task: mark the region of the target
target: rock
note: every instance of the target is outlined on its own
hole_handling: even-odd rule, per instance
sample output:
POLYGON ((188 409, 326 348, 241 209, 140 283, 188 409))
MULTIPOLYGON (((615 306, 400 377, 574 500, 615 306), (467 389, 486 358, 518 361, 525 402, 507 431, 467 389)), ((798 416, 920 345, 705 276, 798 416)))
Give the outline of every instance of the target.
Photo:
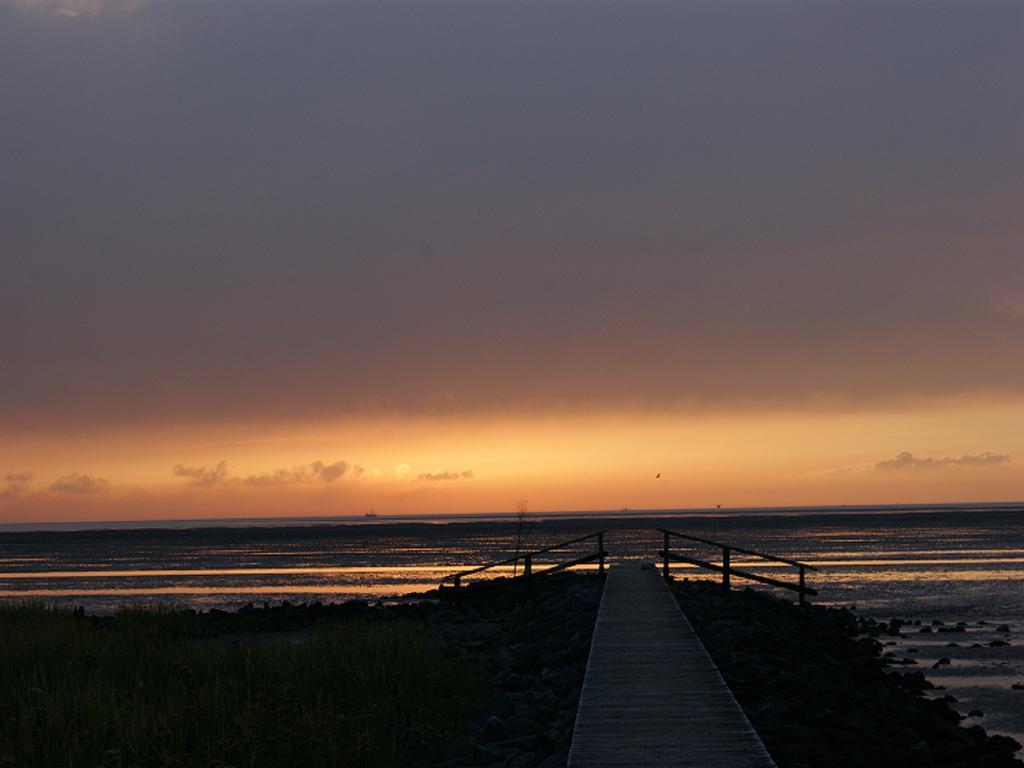
POLYGON ((481 743, 486 744, 507 740, 509 736, 508 732, 503 722, 497 717, 492 715, 486 721, 478 736, 481 743))
POLYGON ((998 735, 989 736, 988 743, 995 751, 1001 752, 1008 756, 1012 756, 1022 748, 1022 745, 1014 739, 1010 737, 998 735))
POLYGON ((931 749, 925 740, 918 740, 911 750, 914 762, 922 766, 932 766, 933 764, 931 749))
POLYGON ((989 647, 1003 647, 1008 646, 1011 644, 1004 640, 997 640, 992 641, 988 643, 989 647))
POLYGON ((932 633, 932 631, 931 627, 927 626, 923 626, 917 631, 920 633, 932 633))
POLYGON ((505 729, 511 735, 515 737, 537 734, 542 730, 542 726, 535 721, 525 716, 513 716, 504 722, 505 729))
POLYGON ((951 664, 950 658, 946 657, 942 657, 935 662, 932 666, 933 669, 937 669, 951 664))
POLYGON ((510 673, 499 682, 497 683, 496 687, 503 691, 512 692, 521 692, 529 689, 532 685, 532 681, 524 675, 515 673, 510 673))
POLYGON ((968 717, 983 717, 984 713, 981 709, 973 709, 968 712, 968 717))
POLYGON ((1010 627, 1006 624, 1002 624, 996 627, 995 632, 1005 634, 1010 633, 1010 627))
POLYGON ((1024 690, 1024 684, 1018 683, 1014 683, 1010 686, 1012 690, 1024 690))
POLYGON ((469 765, 476 766, 490 766, 496 763, 500 765, 504 760, 503 753, 495 747, 486 747, 475 744, 467 758, 469 765))

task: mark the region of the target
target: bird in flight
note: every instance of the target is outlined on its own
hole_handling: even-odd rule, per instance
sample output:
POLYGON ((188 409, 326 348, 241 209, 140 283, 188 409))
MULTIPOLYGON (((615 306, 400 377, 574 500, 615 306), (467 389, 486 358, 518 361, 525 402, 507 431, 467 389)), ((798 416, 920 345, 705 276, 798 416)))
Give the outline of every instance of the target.
POLYGON ((661 473, 659 473, 656 475, 656 479, 660 479, 661 475, 661 473))

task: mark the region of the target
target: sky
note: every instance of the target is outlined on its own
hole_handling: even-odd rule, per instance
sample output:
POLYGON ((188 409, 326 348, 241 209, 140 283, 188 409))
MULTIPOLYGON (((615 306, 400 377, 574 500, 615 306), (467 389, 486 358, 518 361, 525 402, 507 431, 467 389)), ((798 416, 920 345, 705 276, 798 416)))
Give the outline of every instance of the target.
POLYGON ((1023 500, 1024 492, 1024 4, 994 0, 675 0, 0 0, 0 329, 0 522, 326 514, 482 512, 598 509, 1023 500))

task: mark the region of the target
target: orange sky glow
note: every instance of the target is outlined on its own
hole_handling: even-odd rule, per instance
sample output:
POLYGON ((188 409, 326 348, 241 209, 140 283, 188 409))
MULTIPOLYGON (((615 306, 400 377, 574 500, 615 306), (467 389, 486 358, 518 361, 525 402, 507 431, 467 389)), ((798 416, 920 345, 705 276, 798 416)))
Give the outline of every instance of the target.
POLYGON ((25 480, 11 483, 0 506, 0 522, 306 515, 360 515, 372 508, 380 514, 430 514, 514 511, 517 499, 526 499, 533 511, 797 505, 1019 500, 1024 483, 1024 408, 1016 401, 965 401, 844 412, 627 412, 591 414, 433 418, 392 417, 295 425, 224 425, 34 434, 0 440, 0 463, 25 480), (335 466, 335 476, 315 469, 335 466))

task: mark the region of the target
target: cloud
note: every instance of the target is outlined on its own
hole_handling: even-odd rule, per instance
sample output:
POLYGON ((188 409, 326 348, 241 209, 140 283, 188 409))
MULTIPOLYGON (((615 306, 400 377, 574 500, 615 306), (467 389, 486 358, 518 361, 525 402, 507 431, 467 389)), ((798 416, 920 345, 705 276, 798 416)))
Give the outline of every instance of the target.
POLYGON ((402 463, 394 467, 394 473, 399 476, 405 475, 412 471, 412 467, 406 463, 402 463))
POLYGON ((902 451, 894 457, 878 461, 874 465, 875 470, 932 469, 948 466, 980 467, 997 465, 1006 463, 1012 460, 1011 455, 989 451, 985 451, 974 454, 964 454, 958 457, 916 457, 909 451, 902 451))
POLYGON ((1004 298, 996 301, 993 308, 996 314, 1005 316, 1015 320, 1024 319, 1024 300, 1018 299, 1010 299, 1004 298))
POLYGON ((208 487, 241 483, 248 486, 260 487, 273 486, 285 486, 322 481, 326 483, 332 483, 345 475, 349 467, 347 462, 340 460, 329 463, 317 460, 307 465, 278 469, 267 473, 253 474, 244 477, 228 475, 228 463, 223 460, 212 466, 191 467, 180 464, 174 466, 173 471, 176 476, 188 478, 194 486, 208 487))
MULTIPOLYGON (((330 483, 344 476, 349 466, 345 461, 337 461, 329 465, 319 461, 315 461, 310 466, 314 474, 324 481, 330 483)), ((361 468, 357 467, 357 474, 361 474, 361 468)))
POLYGON ((265 473, 257 475, 250 475, 243 480, 245 484, 251 486, 285 486, 297 483, 305 482, 309 476, 305 467, 297 467, 292 469, 279 469, 271 473, 265 473))
POLYGON ((965 466, 988 466, 1006 463, 1012 461, 1012 456, 1005 454, 987 451, 976 454, 965 454, 957 458, 945 460, 949 463, 965 466))
POLYGON ((180 464, 174 466, 173 471, 176 476, 190 479, 193 486, 209 487, 224 483, 228 480, 227 473, 227 462, 223 460, 212 467, 205 466, 195 467, 190 467, 180 464))
POLYGON ((32 474, 25 472, 18 473, 10 473, 0 476, 0 482, 4 483, 0 491, 0 501, 13 499, 22 494, 27 488, 28 484, 32 478, 32 474))
POLYGON ((109 486, 109 480, 78 473, 73 473, 59 478, 49 486, 49 491, 74 494, 93 494, 106 490, 109 486))
MULTIPOLYGON (((46 61, 0 79, 3 114, 35 117, 4 120, 4 165, 0 186, 7 222, 47 214, 48 228, 0 227, 2 261, 0 327, 18 327, 17 366, 0 377, 0 423, 69 430, 96 425, 306 423, 339 419, 645 411, 852 410, 961 397, 1024 396, 1024 349, 1013 323, 990 306, 1003 298, 1011 315, 1023 301, 1020 216, 1024 174, 1004 171, 1024 155, 1024 111, 1015 71, 1024 71, 1019 3, 951 3, 921 31, 916 3, 776 3, 767 14, 755 3, 595 3, 593 22, 581 25, 575 3, 343 2, 170 2, 145 3, 140 12, 71 20, 79 35, 62 38, 52 24, 3 7, 0 36, 5 61, 46 61), (83 268, 72 236, 84 223, 110 235, 83 268), (345 86, 324 92, 311 67, 347 72, 345 86), (165 235, 165 221, 188 221, 188 245, 165 235), (858 35, 877 29, 877 54, 866 60, 858 35), (466 71, 488 72, 495 86, 483 90, 466 71), (454 27, 464 45, 437 48, 454 27), (274 162, 251 161, 267 145, 275 148, 274 162), (192 116, 187 132, 164 108, 192 116), (903 41, 927 33, 910 57, 903 41), (629 132, 607 115, 631 115, 629 132), (182 66, 181 36, 189 39, 188 67, 182 66), (291 253, 304 253, 302 270, 290 267, 291 253), (112 184, 97 183, 97 157, 112 184), (69 124, 89 140, 67 141, 69 124), (318 203, 295 209, 298 194, 318 203), (339 227, 336 210, 353 212, 339 227)), ((134 5, 112 0, 0 0, 24 7, 79 14, 134 5)))
POLYGON ((470 468, 461 472, 447 471, 437 471, 433 473, 421 473, 417 478, 422 481, 445 481, 463 479, 473 479, 474 473, 470 468))
POLYGON ((94 17, 106 12, 132 12, 137 10, 143 5, 142 0, 0 0, 0 5, 8 5, 20 10, 65 17, 94 17))

